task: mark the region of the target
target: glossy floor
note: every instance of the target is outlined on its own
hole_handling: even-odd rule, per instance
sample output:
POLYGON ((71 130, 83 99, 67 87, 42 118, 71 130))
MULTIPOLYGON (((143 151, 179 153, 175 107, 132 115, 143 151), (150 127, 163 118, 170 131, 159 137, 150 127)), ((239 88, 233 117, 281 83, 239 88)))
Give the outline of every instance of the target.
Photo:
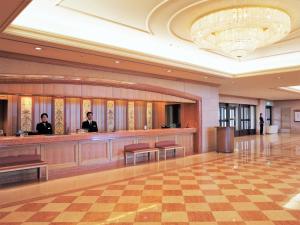
POLYGON ((236 139, 236 152, 232 154, 221 154, 211 153, 173 160, 125 168, 126 173, 118 174, 118 170, 105 172, 107 179, 97 181, 104 174, 98 173, 62 179, 0 191, 0 200, 5 194, 12 195, 3 199, 11 204, 19 199, 12 194, 17 191, 21 192, 20 196, 30 195, 39 199, 25 199, 24 203, 0 208, 0 224, 124 224, 190 224, 223 225, 232 224, 255 225, 300 225, 300 147, 300 136, 294 135, 271 135, 262 137, 258 136, 246 137, 236 139), (34 190, 51 188, 58 184, 54 191, 44 192, 49 197, 42 197, 43 190, 34 195, 34 190), (81 190, 71 191, 70 184, 81 190), (57 194, 65 187, 69 189, 62 194, 57 194))

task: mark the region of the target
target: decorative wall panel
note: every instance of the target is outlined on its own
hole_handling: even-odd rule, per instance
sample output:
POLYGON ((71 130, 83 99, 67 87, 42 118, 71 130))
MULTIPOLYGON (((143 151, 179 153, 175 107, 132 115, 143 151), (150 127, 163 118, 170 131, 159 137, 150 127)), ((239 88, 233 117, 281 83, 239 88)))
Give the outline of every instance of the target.
POLYGON ((128 104, 128 110, 127 108, 128 112, 128 130, 134 130, 135 128, 135 118, 134 107, 134 103, 133 101, 129 101, 128 104))
POLYGON ((83 99, 82 102, 82 121, 88 120, 87 119, 87 115, 86 117, 87 112, 91 112, 92 110, 92 101, 89 99, 83 99))
POLYGON ((109 132, 114 131, 115 127, 115 123, 114 122, 115 117, 114 113, 115 115, 114 105, 114 101, 109 101, 111 100, 107 101, 107 131, 109 132))
POLYGON ((147 127, 148 129, 152 129, 153 119, 152 115, 153 111, 152 108, 152 104, 151 102, 147 102, 146 115, 147 113, 146 117, 147 121, 147 127))
POLYGON ((65 128, 64 123, 65 119, 65 110, 64 105, 65 102, 63 98, 58 98, 54 99, 54 133, 57 134, 64 134, 65 128))
POLYGON ((32 97, 21 97, 21 106, 20 125, 20 129, 23 131, 31 131, 32 129, 32 120, 33 116, 32 107, 32 97))

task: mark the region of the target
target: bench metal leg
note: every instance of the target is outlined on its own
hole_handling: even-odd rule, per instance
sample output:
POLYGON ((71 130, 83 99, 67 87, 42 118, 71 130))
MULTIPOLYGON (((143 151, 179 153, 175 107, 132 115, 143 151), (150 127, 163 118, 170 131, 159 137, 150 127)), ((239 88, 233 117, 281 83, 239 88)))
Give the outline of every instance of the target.
POLYGON ((37 179, 40 180, 41 178, 41 170, 39 166, 37 169, 37 179))
POLYGON ((164 150, 165 157, 165 161, 167 158, 167 152, 168 151, 164 150))
POLYGON ((160 157, 159 153, 161 152, 157 151, 156 154, 157 158, 157 160, 158 162, 160 157))
POLYGON ((48 165, 47 167, 46 165, 45 170, 46 181, 48 181, 48 165))
POLYGON ((136 155, 137 154, 133 153, 133 162, 135 166, 136 164, 136 155))
POLYGON ((128 153, 124 152, 124 160, 126 166, 127 164, 127 154, 128 153))
POLYGON ((150 152, 148 152, 148 161, 150 161, 150 152))

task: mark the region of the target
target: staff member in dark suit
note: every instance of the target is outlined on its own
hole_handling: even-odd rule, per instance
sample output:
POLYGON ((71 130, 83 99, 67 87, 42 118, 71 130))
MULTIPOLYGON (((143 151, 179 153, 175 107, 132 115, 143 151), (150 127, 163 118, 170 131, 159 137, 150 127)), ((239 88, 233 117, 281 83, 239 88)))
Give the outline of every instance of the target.
POLYGON ((83 122, 82 123, 82 129, 88 130, 88 132, 98 132, 98 129, 96 121, 93 121, 93 113, 91 112, 87 112, 87 120, 83 122))
POLYGON ((37 124, 36 129, 39 135, 40 134, 51 134, 53 133, 51 124, 49 123, 48 122, 48 115, 47 113, 43 113, 42 112, 41 117, 42 122, 37 124))
POLYGON ((264 122, 263 115, 264 114, 260 113, 259 122, 260 120, 260 135, 263 135, 264 122))

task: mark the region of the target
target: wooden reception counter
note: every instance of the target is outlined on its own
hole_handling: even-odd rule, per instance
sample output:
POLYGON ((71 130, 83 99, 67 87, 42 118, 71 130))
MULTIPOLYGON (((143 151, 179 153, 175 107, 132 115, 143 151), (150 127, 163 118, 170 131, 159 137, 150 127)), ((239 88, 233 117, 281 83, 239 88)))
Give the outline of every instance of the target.
POLYGON ((187 154, 193 154, 196 148, 195 145, 196 128, 174 128, 170 129, 162 129, 123 131, 100 133, 91 133, 60 135, 51 135, 49 136, 39 135, 23 137, 15 137, 11 136, 7 137, 0 137, 0 157, 21 155, 28 154, 36 154, 41 155, 42 160, 46 161, 49 165, 50 171, 58 168, 75 167, 79 167, 85 165, 103 164, 123 159, 123 151, 124 145, 135 143, 148 142, 152 147, 156 141, 165 140, 174 140, 179 144, 185 146, 187 154))

